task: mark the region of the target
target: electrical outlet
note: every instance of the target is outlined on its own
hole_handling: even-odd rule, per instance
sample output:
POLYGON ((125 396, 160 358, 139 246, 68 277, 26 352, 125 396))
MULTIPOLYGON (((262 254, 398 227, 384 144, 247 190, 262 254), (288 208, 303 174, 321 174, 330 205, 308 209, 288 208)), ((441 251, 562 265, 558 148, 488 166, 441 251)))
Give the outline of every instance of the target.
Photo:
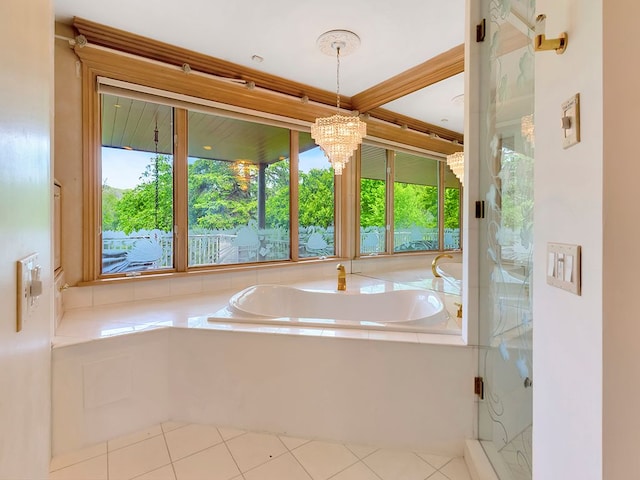
POLYGON ((35 253, 17 261, 17 318, 16 331, 19 332, 37 305, 37 298, 42 292, 42 286, 40 278, 40 267, 37 263, 38 255, 35 253))

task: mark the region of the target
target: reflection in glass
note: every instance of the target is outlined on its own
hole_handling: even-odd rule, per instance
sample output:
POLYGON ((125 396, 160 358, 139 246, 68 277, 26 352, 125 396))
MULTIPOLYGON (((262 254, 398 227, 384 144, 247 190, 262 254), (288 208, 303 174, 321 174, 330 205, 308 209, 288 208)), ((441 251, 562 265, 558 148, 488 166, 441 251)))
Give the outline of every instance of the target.
POLYGON ((460 249, 460 234, 461 214, 462 186, 459 180, 447 165, 445 168, 445 182, 444 205, 444 244, 443 248, 446 250, 455 250, 460 249))
POLYGON ((395 152, 394 181, 394 252, 411 251, 438 250, 438 240, 438 179, 439 161, 402 152, 395 152))
POLYGON ((364 144, 362 145, 360 187, 360 255, 370 255, 385 252, 386 234, 386 186, 387 150, 379 147, 364 144))

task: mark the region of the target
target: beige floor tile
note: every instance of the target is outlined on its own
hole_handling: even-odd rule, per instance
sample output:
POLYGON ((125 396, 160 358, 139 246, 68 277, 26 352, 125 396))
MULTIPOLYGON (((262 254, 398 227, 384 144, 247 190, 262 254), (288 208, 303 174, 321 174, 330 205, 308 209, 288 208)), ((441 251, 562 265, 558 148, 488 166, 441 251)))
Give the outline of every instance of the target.
POLYGON ((177 461, 173 464, 176 474, 177 480, 227 480, 238 477, 240 472, 234 460, 224 444, 220 444, 197 453, 177 461))
POLYGON ((181 427, 188 425, 188 423, 184 422, 173 421, 169 421, 161 424, 161 427, 164 433, 166 433, 181 427))
POLYGON ((311 476, 315 480, 325 480, 350 466, 358 461, 357 457, 343 445, 339 444, 316 441, 312 441, 296 449, 292 452, 305 469, 311 476))
POLYGON ((109 453, 108 461, 109 471, 109 480, 114 480, 129 479, 170 464, 170 460, 166 445, 163 436, 157 436, 114 451, 109 453))
POLYGON ((309 439, 280 435, 279 438, 285 445, 290 451, 301 446, 310 441, 309 439))
POLYGON ((225 443, 229 449, 240 469, 243 473, 253 468, 281 455, 287 451, 285 446, 276 435, 250 432, 234 438, 225 443))
POLYGON ((107 463, 107 457, 106 454, 83 461, 51 473, 48 480, 107 480, 108 476, 107 463))
POLYGON ((53 458, 50 463, 50 471, 58 470, 84 461, 107 453, 107 446, 106 441, 98 444, 79 450, 66 453, 53 458))
POLYGON ((142 475, 134 478, 133 480, 176 480, 176 478, 173 467, 172 465, 167 465, 165 466, 142 475))
POLYGON ((226 441, 243 434, 247 432, 244 430, 234 428, 230 427, 218 427, 218 430, 220 434, 224 441, 226 441))
POLYGON ((428 463, 436 469, 439 469, 446 464, 452 460, 452 457, 443 456, 431 454, 423 453, 417 453, 418 457, 419 456, 428 463))
POLYGON ((346 444, 345 446, 360 459, 362 459, 367 456, 375 452, 379 448, 366 445, 346 444))
POLYGON ((126 435, 118 437, 107 442, 109 452, 113 451, 139 442, 162 434, 162 430, 159 424, 150 428, 142 430, 126 435))
POLYGON ((291 453, 286 453, 278 457, 249 471, 244 473, 245 480, 311 480, 311 478, 305 471, 291 453))
POLYGON ((427 480, 451 480, 446 477, 446 476, 439 472, 435 472, 432 476, 429 476, 427 480))
POLYGON ((367 457, 362 461, 379 476, 384 480, 423 480, 436 471, 433 467, 413 453, 404 451, 386 450, 380 450, 367 457))
POLYGON ((452 480, 471 480, 470 474, 466 465, 466 463, 462 457, 456 457, 439 470, 449 479, 452 480))
POLYGON ((223 441, 216 427, 207 425, 190 424, 166 433, 165 436, 171 459, 175 461, 200 451, 218 444, 223 441))
POLYGON ((331 480, 379 480, 380 478, 374 473, 362 462, 358 462, 344 470, 339 473, 331 478, 331 480))

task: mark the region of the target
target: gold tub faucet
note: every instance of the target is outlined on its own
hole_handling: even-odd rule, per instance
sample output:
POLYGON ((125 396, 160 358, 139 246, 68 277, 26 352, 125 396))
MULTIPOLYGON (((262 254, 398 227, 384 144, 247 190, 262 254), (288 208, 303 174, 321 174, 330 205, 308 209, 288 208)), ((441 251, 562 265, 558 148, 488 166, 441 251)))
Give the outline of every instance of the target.
POLYGON ((338 275, 338 279, 337 290, 340 291, 345 291, 346 289, 346 273, 344 265, 338 263, 337 267, 338 275))
POLYGON ((438 255, 433 259, 431 267, 434 278, 437 278, 442 276, 437 272, 436 268, 438 261, 442 258, 448 258, 452 259, 453 257, 452 255, 444 253, 445 254, 440 254, 438 255))

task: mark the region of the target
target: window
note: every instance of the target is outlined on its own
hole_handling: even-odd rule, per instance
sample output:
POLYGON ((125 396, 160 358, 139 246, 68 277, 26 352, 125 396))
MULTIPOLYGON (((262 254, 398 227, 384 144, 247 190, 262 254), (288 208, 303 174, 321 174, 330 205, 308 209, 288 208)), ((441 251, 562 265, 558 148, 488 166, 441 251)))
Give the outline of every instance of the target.
POLYGON ((440 250, 441 242, 444 250, 460 249, 460 218, 461 186, 459 181, 443 161, 401 151, 387 149, 364 143, 361 150, 359 189, 360 247, 359 252, 361 256, 388 253, 387 238, 391 237, 393 253, 440 250), (392 171, 394 182, 386 181, 392 171), (440 209, 441 194, 444 201, 440 209), (442 223, 445 229, 439 228, 442 223), (439 186, 444 184, 444 190, 439 186))
MULTIPOLYGON (((278 122, 264 123, 257 118, 193 105, 162 97, 115 88, 99 94, 101 151, 99 167, 100 177, 100 216, 99 269, 96 276, 131 276, 228 265, 322 258, 335 255, 341 237, 336 221, 337 195, 337 184, 331 165, 307 132, 300 132, 278 122)), ((443 249, 457 249, 460 244, 460 183, 440 160, 365 143, 361 148, 359 164, 355 159, 349 168, 359 165, 359 255, 371 255, 437 250, 444 238, 443 249), (444 207, 439 210, 439 195, 444 196, 444 207)))
POLYGON ((173 269, 173 109, 168 106, 110 95, 101 95, 102 124, 102 187, 101 192, 102 220, 102 274, 117 274, 156 270, 173 269))
POLYGON ((387 198, 386 180, 387 176, 387 149, 364 144, 362 147, 361 160, 360 191, 360 255, 373 255, 385 252, 386 248, 387 198))
POLYGON ((439 249, 438 234, 438 193, 439 161, 402 152, 396 152, 394 164, 393 202, 394 208, 394 251, 399 252, 429 250, 435 250, 439 249))
MULTIPOLYGON (((442 161, 407 152, 425 148, 444 154, 452 150, 448 140, 422 137, 372 121, 370 135, 382 143, 362 146, 343 177, 334 177, 328 162, 305 130, 310 122, 327 111, 322 103, 302 101, 292 93, 275 94, 267 89, 248 88, 224 75, 219 78, 185 74, 171 65, 89 47, 76 52, 83 64, 83 186, 83 281, 90 282, 106 277, 178 272, 222 266, 303 260, 353 252, 353 244, 360 244, 356 255, 389 254, 459 246, 460 185, 445 179, 442 161), (404 145, 395 151, 385 148, 384 144, 404 145)), ((206 67, 215 70, 219 67, 212 63, 206 67)))
POLYGON ((300 259, 335 255, 336 238, 334 176, 332 167, 309 134, 257 121, 184 108, 150 101, 145 95, 132 92, 132 99, 124 95, 100 94, 102 148, 101 153, 102 188, 101 193, 101 276, 149 274, 158 271, 179 271, 209 266, 291 260, 291 213, 295 208, 297 238, 295 243, 300 259), (291 194, 291 136, 296 137, 299 148, 295 157, 297 177, 296 194, 291 194), (182 150, 175 148, 174 137, 179 145, 187 145, 182 150))
POLYGON ((300 142, 298 192, 299 251, 299 258, 331 256, 335 254, 335 190, 333 169, 321 150, 314 142, 309 133, 299 133, 300 142))
POLYGON ((242 263, 289 259, 290 240, 289 185, 289 129, 197 112, 189 112, 188 121, 188 239, 189 267, 206 265, 242 263))

